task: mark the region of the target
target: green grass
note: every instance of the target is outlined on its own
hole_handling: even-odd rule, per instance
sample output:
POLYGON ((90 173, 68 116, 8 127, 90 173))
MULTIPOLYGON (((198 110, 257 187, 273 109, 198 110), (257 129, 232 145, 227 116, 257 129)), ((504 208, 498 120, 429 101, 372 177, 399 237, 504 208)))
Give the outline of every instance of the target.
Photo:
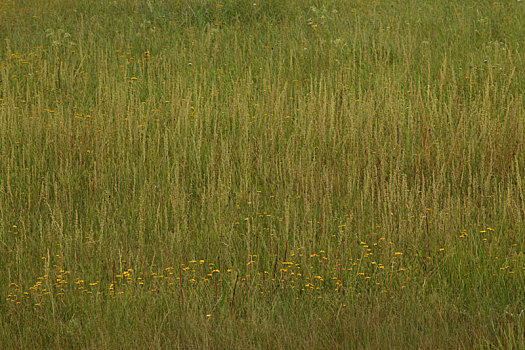
POLYGON ((6 348, 487 348, 525 349, 525 28, 521 24, 525 11, 524 2, 424 1, 213 1, 0 0, 0 348, 6 348))

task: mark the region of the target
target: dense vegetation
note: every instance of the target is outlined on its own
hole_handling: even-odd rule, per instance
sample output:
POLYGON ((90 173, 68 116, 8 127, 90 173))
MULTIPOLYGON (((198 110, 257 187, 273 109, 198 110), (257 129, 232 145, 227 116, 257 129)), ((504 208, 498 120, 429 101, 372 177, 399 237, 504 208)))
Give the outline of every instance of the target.
POLYGON ((326 1, 84 0, 0 0, 0 348, 431 348, 525 348, 525 51, 524 2, 386 0, 326 1))

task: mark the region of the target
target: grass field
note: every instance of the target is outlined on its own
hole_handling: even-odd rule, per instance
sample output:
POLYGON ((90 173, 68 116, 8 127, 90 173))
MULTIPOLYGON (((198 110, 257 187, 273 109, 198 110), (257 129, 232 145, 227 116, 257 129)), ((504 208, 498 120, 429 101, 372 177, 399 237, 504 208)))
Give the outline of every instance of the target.
POLYGON ((525 349, 525 25, 525 2, 390 0, 321 1, 93 0, 0 0, 0 349, 237 348, 326 348, 525 349))

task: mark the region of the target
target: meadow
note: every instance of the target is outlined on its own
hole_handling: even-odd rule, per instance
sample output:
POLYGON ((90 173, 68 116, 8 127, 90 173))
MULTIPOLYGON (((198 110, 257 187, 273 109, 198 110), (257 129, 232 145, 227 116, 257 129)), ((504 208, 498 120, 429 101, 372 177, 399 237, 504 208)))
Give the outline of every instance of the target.
POLYGON ((274 348, 525 349, 525 25, 525 1, 320 0, 180 0, 0 0, 0 349, 274 348))

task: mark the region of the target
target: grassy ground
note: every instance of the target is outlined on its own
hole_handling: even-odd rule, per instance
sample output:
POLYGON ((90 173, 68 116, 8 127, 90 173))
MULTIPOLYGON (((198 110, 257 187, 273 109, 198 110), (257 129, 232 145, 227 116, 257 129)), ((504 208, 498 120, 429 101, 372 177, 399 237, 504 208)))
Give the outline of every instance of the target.
POLYGON ((286 1, 49 0, 0 2, 0 348, 466 348, 525 348, 525 26, 525 3, 518 1, 286 1))

